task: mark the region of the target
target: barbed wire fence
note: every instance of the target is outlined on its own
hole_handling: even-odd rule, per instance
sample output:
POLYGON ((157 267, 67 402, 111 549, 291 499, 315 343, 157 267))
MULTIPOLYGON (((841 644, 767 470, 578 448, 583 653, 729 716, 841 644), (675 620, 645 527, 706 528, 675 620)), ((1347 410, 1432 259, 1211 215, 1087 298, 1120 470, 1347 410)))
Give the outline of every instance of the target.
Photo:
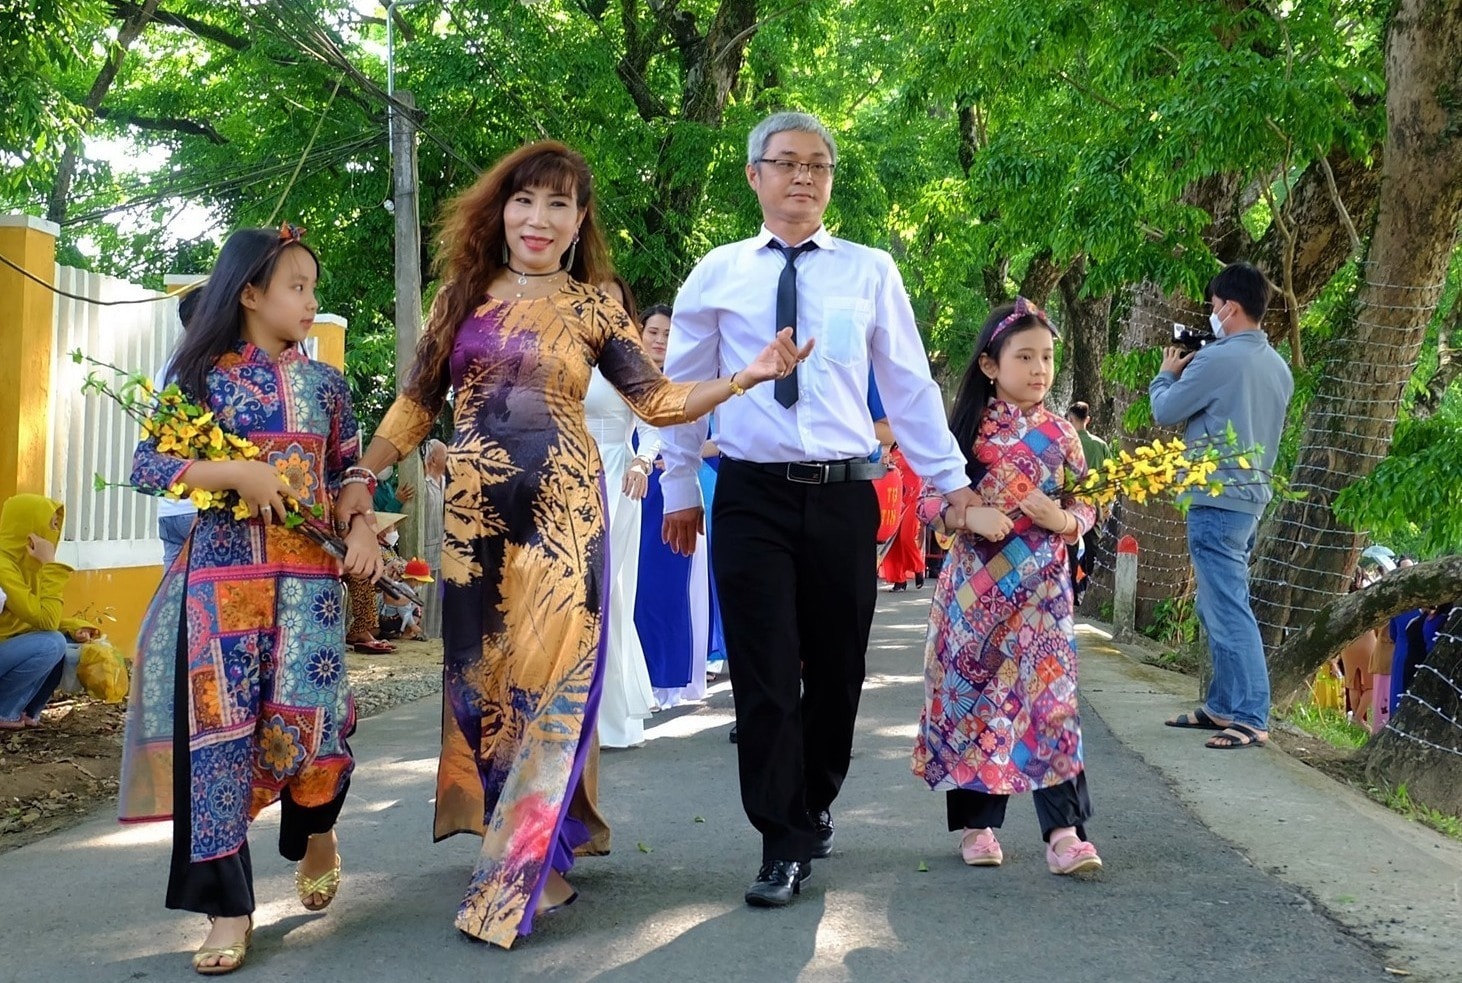
MULTIPOLYGON (((1264 637, 1284 641, 1344 592, 1363 548, 1371 543, 1367 534, 1344 527, 1328 508, 1334 493, 1373 469, 1387 455, 1390 441, 1356 435, 1389 434, 1402 410, 1401 392, 1366 394, 1383 370, 1393 374, 1397 365, 1415 365, 1420 341, 1360 343, 1355 336, 1360 329, 1391 330, 1401 321, 1436 317, 1446 284, 1407 286, 1367 282, 1363 274, 1354 292, 1386 301, 1361 308, 1347 336, 1314 346, 1317 357, 1303 375, 1314 379, 1314 387, 1299 386, 1290 410, 1290 432, 1276 467, 1289 477, 1291 491, 1304 497, 1307 507, 1287 510, 1281 523, 1273 506, 1261 522, 1258 537, 1282 536, 1286 548, 1266 550, 1268 569, 1251 568, 1251 593, 1284 595, 1287 616, 1281 624, 1259 614, 1264 637), (1337 435, 1335 450, 1317 467, 1314 453, 1297 468, 1289 449, 1317 429, 1337 435), (1313 394, 1322 378, 1335 397, 1313 394), (1328 578, 1315 578, 1316 568, 1334 571, 1328 578)), ((1110 600, 1117 540, 1130 533, 1139 543, 1138 625, 1181 635, 1179 622, 1192 617, 1193 574, 1187 547, 1185 517, 1170 505, 1121 502, 1105 526, 1093 564, 1090 613, 1097 616, 1110 600)), ((1119 328, 1119 352, 1160 347, 1169 342, 1172 323, 1202 325, 1208 315, 1204 306, 1175 298, 1146 283, 1133 289, 1119 328)), ((1114 454, 1173 431, 1150 424, 1130 430, 1122 425, 1127 412, 1145 397, 1147 390, 1112 385, 1113 419, 1093 421, 1093 432, 1108 440, 1114 454)), ((1453 718, 1437 710, 1452 727, 1459 726, 1453 718)))

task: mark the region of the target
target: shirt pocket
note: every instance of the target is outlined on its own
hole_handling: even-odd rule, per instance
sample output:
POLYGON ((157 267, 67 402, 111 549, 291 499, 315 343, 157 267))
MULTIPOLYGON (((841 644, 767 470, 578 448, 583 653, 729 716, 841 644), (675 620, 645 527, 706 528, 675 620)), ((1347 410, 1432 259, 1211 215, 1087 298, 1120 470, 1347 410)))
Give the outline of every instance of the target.
POLYGON ((857 366, 866 361, 868 327, 871 323, 873 306, 869 300, 856 297, 829 297, 824 301, 822 323, 815 350, 823 360, 843 366, 857 366))

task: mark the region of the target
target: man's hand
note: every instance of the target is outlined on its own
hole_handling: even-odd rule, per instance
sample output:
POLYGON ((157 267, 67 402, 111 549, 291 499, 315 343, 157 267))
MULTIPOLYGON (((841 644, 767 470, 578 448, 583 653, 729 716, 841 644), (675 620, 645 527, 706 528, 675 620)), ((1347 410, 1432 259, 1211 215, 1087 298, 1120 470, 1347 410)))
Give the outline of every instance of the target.
POLYGON ((704 532, 704 509, 698 506, 671 512, 665 514, 662 527, 662 539, 674 552, 688 557, 693 555, 696 545, 698 535, 704 532))
POLYGON ((1186 352, 1175 346, 1166 346, 1164 350, 1163 359, 1160 368, 1160 372, 1169 372, 1180 378, 1184 370, 1192 359, 1197 353, 1196 351, 1186 352))

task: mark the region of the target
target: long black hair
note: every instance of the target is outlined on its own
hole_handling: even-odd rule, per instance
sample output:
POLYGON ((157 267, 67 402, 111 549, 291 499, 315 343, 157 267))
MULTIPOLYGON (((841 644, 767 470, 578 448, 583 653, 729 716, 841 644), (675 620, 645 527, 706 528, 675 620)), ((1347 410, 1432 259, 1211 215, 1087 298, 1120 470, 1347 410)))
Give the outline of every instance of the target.
POLYGON ((243 318, 241 296, 247 284, 266 291, 280 258, 287 247, 296 246, 307 251, 319 270, 319 260, 311 249, 296 237, 283 237, 278 230, 250 228, 235 231, 226 241, 204 287, 171 363, 168 379, 176 382, 190 399, 203 403, 207 398, 207 375, 219 357, 230 351, 242 336, 243 318))
POLYGON ((983 353, 997 364, 1008 339, 1029 327, 1042 326, 1055 333, 1042 311, 1020 297, 1016 303, 1002 305, 991 311, 981 328, 972 357, 959 387, 951 410, 950 429, 966 458, 966 471, 972 485, 978 484, 988 468, 976 459, 974 446, 991 397, 995 394, 995 382, 981 370, 980 357, 983 353), (1017 306, 1025 309, 1017 316, 1017 306))
POLYGON ((673 313, 671 306, 663 303, 657 303, 649 306, 640 311, 640 315, 638 319, 638 323, 642 328, 646 321, 651 317, 657 315, 661 315, 672 319, 673 313))

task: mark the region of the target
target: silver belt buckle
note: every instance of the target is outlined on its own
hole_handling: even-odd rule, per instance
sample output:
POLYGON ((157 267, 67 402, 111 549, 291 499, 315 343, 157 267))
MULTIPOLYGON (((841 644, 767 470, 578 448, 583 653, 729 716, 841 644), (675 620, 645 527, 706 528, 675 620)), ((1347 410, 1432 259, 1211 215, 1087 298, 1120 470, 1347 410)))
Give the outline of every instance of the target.
POLYGON ((822 484, 826 482, 827 468, 826 464, 816 464, 804 462, 791 462, 786 467, 786 479, 792 482, 806 484, 822 484))

